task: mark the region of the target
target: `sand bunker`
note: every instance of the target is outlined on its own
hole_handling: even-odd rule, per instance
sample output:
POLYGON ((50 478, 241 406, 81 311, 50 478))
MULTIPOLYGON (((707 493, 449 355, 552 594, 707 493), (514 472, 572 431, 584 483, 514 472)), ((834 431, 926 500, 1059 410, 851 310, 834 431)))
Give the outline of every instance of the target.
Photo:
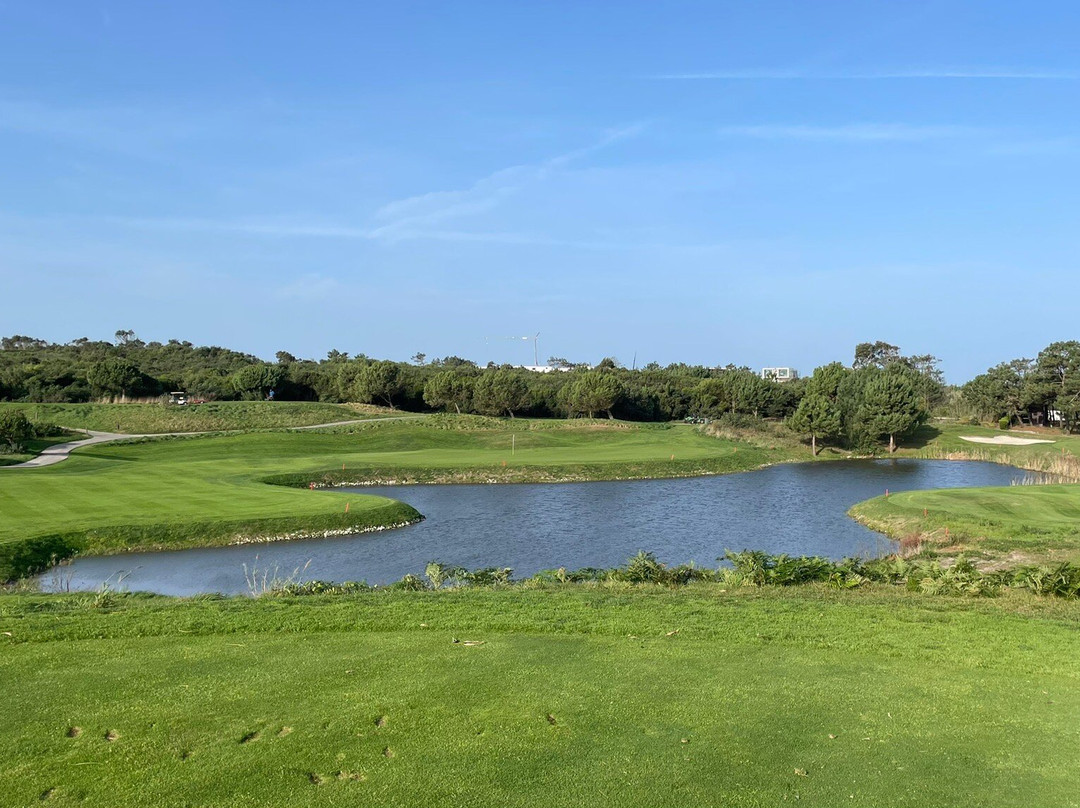
POLYGON ((1021 446, 1025 445, 1055 443, 1055 441, 1049 440, 1024 438, 1002 435, 991 437, 967 436, 960 436, 962 440, 974 443, 1002 445, 1008 445, 1021 446))

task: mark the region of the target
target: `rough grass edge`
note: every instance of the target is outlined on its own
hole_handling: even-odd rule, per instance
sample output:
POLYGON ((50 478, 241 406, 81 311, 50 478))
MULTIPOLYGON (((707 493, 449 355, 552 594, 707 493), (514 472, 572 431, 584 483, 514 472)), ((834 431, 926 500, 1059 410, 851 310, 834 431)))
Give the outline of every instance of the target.
POLYGON ((312 515, 301 517, 281 517, 253 520, 162 523, 147 525, 115 526, 29 537, 0 544, 0 581, 11 581, 39 573, 60 562, 77 555, 103 555, 270 542, 349 535, 400 528, 421 521, 424 516, 403 502, 390 502, 384 506, 351 514, 312 515))

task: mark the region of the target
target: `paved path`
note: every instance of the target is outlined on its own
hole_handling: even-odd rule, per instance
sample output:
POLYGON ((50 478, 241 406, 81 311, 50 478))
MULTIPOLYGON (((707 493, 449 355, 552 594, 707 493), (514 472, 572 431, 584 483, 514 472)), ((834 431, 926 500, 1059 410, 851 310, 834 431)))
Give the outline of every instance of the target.
POLYGON ((131 435, 83 430, 91 436, 87 439, 56 444, 45 449, 36 457, 22 463, 0 467, 0 471, 8 469, 35 468, 56 464, 66 459, 74 449, 119 440, 144 437, 140 435, 131 435))
MULTIPOLYGON (((112 433, 73 429, 70 431, 85 432, 91 436, 87 439, 57 444, 44 449, 37 457, 19 464, 0 466, 0 472, 9 469, 38 468, 53 465, 64 461, 74 449, 117 441, 147 438, 186 436, 214 434, 225 434, 243 430, 220 430, 213 432, 185 432, 133 434, 112 433)), ((283 428, 287 431, 303 431, 380 421, 398 421, 425 417, 421 415, 409 415, 386 418, 371 418, 348 420, 315 425, 283 428)))

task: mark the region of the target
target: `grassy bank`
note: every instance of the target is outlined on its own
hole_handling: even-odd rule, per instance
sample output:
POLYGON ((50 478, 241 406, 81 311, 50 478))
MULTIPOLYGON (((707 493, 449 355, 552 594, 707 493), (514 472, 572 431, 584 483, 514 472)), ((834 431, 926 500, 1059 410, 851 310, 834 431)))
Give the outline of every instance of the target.
POLYGON ((0 597, 0 670, 8 705, 0 716, 0 754, 7 763, 7 804, 90 802, 113 805, 362 804, 547 805, 780 805, 1075 805, 1076 724, 1080 714, 1080 605, 1014 594, 992 601, 958 601, 877 588, 844 593, 811 585, 793 590, 723 590, 714 585, 672 590, 625 586, 414 592, 382 591, 349 596, 270 600, 11 595, 0 597))
POLYGON ((873 499, 855 506, 850 513, 868 526, 902 541, 907 546, 947 553, 976 552, 993 559, 1007 558, 1016 563, 1035 560, 1080 560, 1080 484, 903 492, 873 499))
POLYGON ((46 404, 0 403, 0 408, 21 409, 32 422, 51 423, 70 428, 129 434, 155 434, 177 432, 205 432, 298 427, 337 422, 391 412, 382 408, 359 405, 340 405, 319 403, 247 401, 243 402, 215 402, 181 407, 162 404, 46 404))
POLYGON ((194 546, 232 541, 249 534, 264 535, 272 523, 280 533, 368 526, 399 523, 416 512, 389 499, 306 489, 311 482, 423 479, 464 480, 480 477, 496 480, 601 479, 641 476, 670 476, 745 469, 787 458, 785 452, 756 449, 704 436, 691 427, 582 422, 508 421, 468 417, 434 417, 420 421, 374 422, 328 432, 306 433, 272 432, 140 441, 87 447, 54 467, 1 472, 0 481, 0 547, 46 535, 59 535, 80 552, 98 553, 194 546), (266 484, 266 480, 292 484, 295 488, 266 484))
MULTIPOLYGON (((996 562, 1014 564, 1042 561, 1071 561, 1080 559, 1080 483, 993 488, 906 492, 877 498, 856 505, 850 513, 861 522, 902 542, 906 548, 954 555, 963 551, 996 562)), ((1061 474, 1069 480, 1080 479, 1080 437, 1057 433, 1027 434, 1015 431, 1005 432, 970 426, 947 426, 934 431, 938 433, 924 446, 902 452, 909 456, 997 462, 1032 470, 1061 474), (995 437, 1001 435, 1054 440, 1050 443, 1019 446, 977 444, 964 441, 961 436, 995 437)))

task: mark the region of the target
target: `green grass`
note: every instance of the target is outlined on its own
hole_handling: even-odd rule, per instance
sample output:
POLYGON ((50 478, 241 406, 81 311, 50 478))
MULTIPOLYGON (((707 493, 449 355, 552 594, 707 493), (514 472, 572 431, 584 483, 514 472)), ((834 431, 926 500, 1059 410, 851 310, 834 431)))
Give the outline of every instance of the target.
POLYGON ((375 422, 342 430, 313 433, 265 432, 107 444, 76 451, 67 461, 48 468, 0 471, 0 545, 58 533, 83 552, 97 553, 136 549, 174 548, 227 542, 246 535, 282 534, 304 529, 339 530, 352 526, 398 523, 416 515, 410 507, 379 497, 306 489, 310 481, 393 479, 584 479, 679 475, 750 468, 786 457, 783 453, 754 449, 702 435, 691 427, 563 422, 496 421, 489 419, 437 417, 418 421, 375 422), (300 488, 266 485, 265 479, 290 483, 300 488))
MULTIPOLYGON (((341 596, 182 599, 109 593, 0 595, 1 757, 6 775, 0 805, 314 805, 847 805, 934 806, 1079 805, 1074 776, 1080 724, 1080 603, 1009 590, 995 599, 941 598, 876 584, 845 592, 814 584, 777 590, 694 584, 675 590, 622 583, 567 585, 529 583, 507 588, 414 592, 384 590, 341 596)), ((58 466, 0 473, 0 551, 35 536, 63 533, 88 551, 213 543, 244 534, 343 524, 346 501, 352 518, 374 522, 406 515, 393 500, 269 485, 366 479, 459 480, 593 479, 731 471, 806 455, 710 437, 684 426, 438 417, 411 422, 384 422, 314 433, 256 432, 86 447, 58 466)), ((955 494, 966 495, 970 516, 1068 532, 1080 485, 900 494, 863 504, 918 511, 922 496, 960 513, 955 494)), ((942 454, 998 448, 953 444, 964 428, 924 436, 909 453, 942 454)))
POLYGON ((0 597, 0 677, 5 683, 5 709, 0 715, 0 756, 5 762, 4 805, 31 805, 45 795, 55 804, 150 805, 545 805, 921 806, 1078 805, 1075 770, 1080 708, 1080 605, 1013 595, 993 601, 947 600, 880 588, 842 593, 819 588, 723 592, 715 584, 672 591, 624 586, 617 588, 579 586, 427 593, 380 592, 336 598, 189 600, 121 596, 111 607, 94 608, 92 595, 0 597), (452 639, 484 641, 472 648, 452 639))
POLYGON ((390 412, 381 408, 302 402, 215 402, 181 407, 162 404, 44 404, 0 403, 0 407, 23 410, 30 420, 41 423, 54 423, 64 427, 130 434, 154 434, 174 432, 203 432, 281 428, 316 425, 366 417, 373 413, 390 412))
MULTIPOLYGON (((903 492, 857 504, 851 514, 872 528, 912 545, 919 544, 928 548, 946 548, 946 552, 971 551, 996 559, 1007 557, 1011 562, 1080 559, 1080 484, 1066 484, 903 492)), ((1016 431, 1006 433, 978 427, 945 426, 922 448, 905 452, 910 456, 994 461, 1029 469, 1062 473, 1075 480, 1080 471, 1080 437, 1054 433, 1031 435, 1016 431), (998 446, 965 442, 959 436, 993 436, 1002 434, 1049 439, 1055 443, 1026 446, 998 446)))

